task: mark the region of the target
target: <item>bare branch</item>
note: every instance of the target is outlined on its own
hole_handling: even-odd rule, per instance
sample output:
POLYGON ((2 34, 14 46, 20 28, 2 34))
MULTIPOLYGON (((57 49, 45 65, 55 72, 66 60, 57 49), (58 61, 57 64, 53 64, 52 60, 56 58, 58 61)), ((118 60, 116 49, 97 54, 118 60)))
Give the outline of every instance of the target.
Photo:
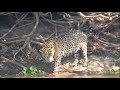
POLYGON ((3 61, 1 62, 5 62, 3 63, 8 62, 14 64, 15 64, 20 67, 22 68, 26 68, 26 67, 19 63, 15 61, 11 60, 8 59, 3 56, 0 57, 3 61))
POLYGON ((19 19, 19 22, 18 22, 12 26, 10 30, 1 37, 0 38, 1 39, 8 35, 21 21, 22 23, 22 20, 26 17, 28 13, 26 14, 25 14, 23 18, 19 19))
POLYGON ((22 51, 27 45, 30 40, 30 38, 28 36, 27 39, 25 41, 24 45, 20 48, 19 49, 14 55, 13 60, 14 62, 15 60, 15 58, 19 51, 22 51))
POLYGON ((30 36, 34 33, 39 23, 39 19, 38 14, 36 11, 34 14, 36 19, 36 22, 35 27, 34 25, 32 32, 28 35, 30 36))

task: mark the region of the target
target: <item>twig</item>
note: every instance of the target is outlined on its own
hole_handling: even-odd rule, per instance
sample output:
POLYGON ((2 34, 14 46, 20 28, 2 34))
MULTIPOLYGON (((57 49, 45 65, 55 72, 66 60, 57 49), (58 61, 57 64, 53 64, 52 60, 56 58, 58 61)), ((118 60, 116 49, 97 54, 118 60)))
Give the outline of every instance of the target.
POLYGON ((20 22, 30 13, 28 12, 21 15, 21 17, 15 22, 20 22))
POLYGON ((29 41, 35 44, 37 44, 41 46, 44 44, 39 42, 38 42, 31 40, 29 41))
POLYGON ((101 40, 94 36, 93 36, 95 39, 102 43, 109 45, 115 46, 116 47, 120 47, 120 44, 115 44, 107 42, 105 42, 101 40))
POLYGON ((102 33, 103 32, 111 26, 116 20, 120 18, 120 16, 118 17, 109 23, 106 27, 106 28, 99 32, 98 35, 99 37, 100 33, 102 33))
MULTIPOLYGON (((23 36, 16 37, 8 38, 4 38, 5 41, 14 40, 21 39, 25 39, 29 36, 27 35, 23 35, 23 36)), ((37 35, 33 35, 31 36, 29 37, 35 37, 37 35)), ((40 34, 39 36, 42 38, 42 36, 40 34)))
POLYGON ((15 24, 14 24, 10 30, 1 37, 0 38, 1 39, 8 35, 20 22, 19 22, 15 24))
POLYGON ((57 33, 55 32, 53 33, 50 35, 48 35, 50 36, 46 38, 46 40, 50 38, 55 34, 57 33))
POLYGON ((48 20, 48 19, 41 15, 42 18, 51 24, 54 25, 62 27, 64 27, 64 26, 56 24, 51 22, 51 20, 48 20))
POLYGON ((1 60, 2 58, 5 63, 5 61, 8 62, 18 65, 19 67, 26 68, 26 67, 19 63, 15 61, 11 60, 8 59, 3 56, 1 56, 1 60))
POLYGON ((15 57, 18 53, 20 51, 24 49, 28 43, 30 39, 28 36, 27 39, 25 41, 24 45, 14 54, 13 61, 15 61, 15 57))
POLYGON ((35 21, 28 23, 17 27, 14 29, 16 29, 27 26, 28 25, 35 23, 35 21))
POLYGON ((25 39, 19 39, 19 40, 7 41, 0 41, 3 43, 7 44, 19 42, 25 41, 25 39))
POLYGON ((29 35, 30 36, 34 33, 39 23, 39 19, 38 14, 36 11, 34 14, 36 18, 36 23, 34 27, 33 28, 33 29, 29 35))
MULTIPOLYGON (((1 37, 0 38, 1 39, 8 35, 21 21, 22 23, 22 20, 18 20, 20 21, 18 22, 12 26, 10 30, 1 37)), ((26 18, 24 17, 20 19, 26 18)), ((26 13, 25 17, 27 15, 26 13)))

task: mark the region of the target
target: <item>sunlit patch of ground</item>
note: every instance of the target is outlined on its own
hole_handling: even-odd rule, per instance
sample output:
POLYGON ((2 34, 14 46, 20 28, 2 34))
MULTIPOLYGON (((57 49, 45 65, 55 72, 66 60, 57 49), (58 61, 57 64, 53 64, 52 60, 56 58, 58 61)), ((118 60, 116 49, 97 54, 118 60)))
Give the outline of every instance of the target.
MULTIPOLYGON (((72 60, 73 61, 74 61, 72 57, 64 58, 63 59, 61 70, 59 73, 54 74, 52 73, 54 66, 53 68, 53 64, 48 63, 44 63, 37 61, 39 62, 33 61, 31 65, 38 66, 38 68, 41 67, 40 69, 44 72, 43 73, 41 76, 36 74, 37 75, 29 75, 23 76, 23 75, 19 73, 13 74, 8 74, 10 73, 3 75, 2 76, 3 69, 4 65, 2 64, 1 63, 1 68, 2 72, 1 70, 0 72, 1 72, 0 78, 5 77, 12 78, 10 77, 21 78, 119 78, 120 76, 120 63, 119 65, 120 60, 119 59, 115 59, 111 57, 104 57, 92 55, 91 54, 88 58, 89 62, 88 63, 88 67, 83 66, 82 64, 78 64, 78 66, 73 66, 72 60)), ((6 67, 6 71, 5 73, 7 73, 10 69, 9 67, 6 67)), ((11 67, 11 69, 12 71, 10 72, 14 72, 15 73, 11 67)), ((82 58, 81 61, 83 60, 82 58)), ((20 71, 15 71, 18 72, 20 71)), ((8 64, 6 65, 8 66, 8 64)))
MULTIPOLYGON (((89 60, 88 67, 84 67, 84 66, 80 64, 76 67, 73 67, 71 62, 70 62, 63 64, 61 68, 62 68, 61 72, 54 74, 51 73, 50 75, 49 73, 45 75, 45 77, 56 78, 62 78, 60 77, 65 78, 119 78, 120 76, 120 68, 118 63, 119 61, 119 59, 117 60, 113 58, 109 57, 99 57, 92 55, 90 57, 89 55, 89 60)), ((70 57, 69 60, 71 59, 70 57)))

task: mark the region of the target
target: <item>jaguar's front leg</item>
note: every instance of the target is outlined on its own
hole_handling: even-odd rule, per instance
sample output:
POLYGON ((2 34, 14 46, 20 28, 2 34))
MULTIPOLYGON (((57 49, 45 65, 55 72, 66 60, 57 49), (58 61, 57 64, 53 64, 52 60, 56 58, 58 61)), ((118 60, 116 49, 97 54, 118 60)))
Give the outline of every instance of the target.
POLYGON ((88 67, 88 63, 87 56, 87 43, 83 43, 83 46, 81 48, 83 52, 84 60, 85 58, 83 66, 88 67))
POLYGON ((56 73, 59 73, 61 70, 61 58, 59 58, 57 57, 54 63, 54 71, 52 72, 56 73))

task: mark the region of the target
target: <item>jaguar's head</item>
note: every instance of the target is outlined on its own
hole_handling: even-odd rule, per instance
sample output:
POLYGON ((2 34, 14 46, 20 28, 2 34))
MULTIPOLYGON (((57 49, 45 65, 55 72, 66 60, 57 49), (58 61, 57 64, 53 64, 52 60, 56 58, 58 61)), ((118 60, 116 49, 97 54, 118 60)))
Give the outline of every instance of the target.
POLYGON ((49 63, 54 61, 54 55, 55 51, 54 48, 54 44, 53 43, 49 41, 50 42, 44 42, 42 49, 40 51, 42 55, 45 60, 45 61, 49 63))

